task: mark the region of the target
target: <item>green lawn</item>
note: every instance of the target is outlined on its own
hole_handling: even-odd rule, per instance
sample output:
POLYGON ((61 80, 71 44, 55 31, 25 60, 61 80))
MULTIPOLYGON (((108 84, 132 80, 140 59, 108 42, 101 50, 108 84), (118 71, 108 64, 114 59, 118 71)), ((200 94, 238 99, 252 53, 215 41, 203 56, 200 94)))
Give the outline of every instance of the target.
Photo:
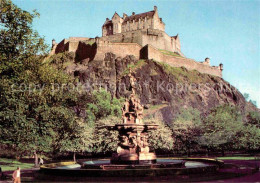
POLYGON ((260 157, 242 157, 236 156, 238 157, 219 157, 216 159, 221 160, 260 160, 260 157))
POLYGON ((2 169, 2 171, 6 171, 15 170, 18 166, 22 169, 26 169, 31 168, 35 165, 31 163, 23 163, 14 159, 12 159, 0 158, 0 166, 2 169))

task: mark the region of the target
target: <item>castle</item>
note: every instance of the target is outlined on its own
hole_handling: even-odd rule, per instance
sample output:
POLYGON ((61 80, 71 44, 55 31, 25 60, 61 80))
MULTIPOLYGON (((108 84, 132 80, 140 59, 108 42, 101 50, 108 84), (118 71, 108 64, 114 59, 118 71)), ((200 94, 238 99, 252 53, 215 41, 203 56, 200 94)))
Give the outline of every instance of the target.
POLYGON ((53 39, 51 55, 56 53, 65 52, 63 51, 75 52, 77 59, 86 62, 93 60, 103 60, 106 52, 113 52, 117 57, 124 57, 127 55, 133 55, 138 59, 153 59, 157 61, 166 63, 174 67, 184 67, 190 70, 196 70, 200 72, 222 77, 223 65, 215 66, 210 66, 210 61, 208 57, 202 62, 198 62, 192 59, 187 59, 181 51, 181 46, 178 34, 175 36, 169 36, 165 31, 165 24, 159 16, 157 7, 155 5, 152 11, 139 14, 132 13, 129 17, 125 12, 121 18, 116 12, 115 12, 111 19, 107 18, 106 19, 102 27, 102 37, 91 38, 81 37, 72 37, 62 40, 58 45, 53 39))

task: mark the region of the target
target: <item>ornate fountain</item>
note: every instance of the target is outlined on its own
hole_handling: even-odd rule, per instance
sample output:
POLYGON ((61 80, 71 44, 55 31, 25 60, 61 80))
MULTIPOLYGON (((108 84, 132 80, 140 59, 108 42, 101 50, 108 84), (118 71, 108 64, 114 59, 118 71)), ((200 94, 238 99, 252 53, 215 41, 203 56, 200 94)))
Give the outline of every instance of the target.
POLYGON ((129 98, 125 102, 123 109, 123 124, 118 124, 109 129, 113 130, 117 130, 119 133, 119 141, 120 141, 118 145, 117 152, 113 154, 111 159, 111 163, 116 164, 133 164, 152 163, 156 163, 156 155, 150 152, 147 140, 148 134, 151 130, 155 130, 159 125, 147 125, 143 124, 142 120, 143 114, 143 107, 140 103, 140 100, 132 93, 129 98))
POLYGON ((156 163, 156 157, 155 153, 150 152, 147 140, 148 138, 148 133, 153 130, 157 129, 158 125, 154 124, 143 124, 143 107, 140 102, 140 100, 135 93, 136 85, 136 80, 131 73, 131 69, 129 74, 131 89, 131 94, 127 100, 126 98, 124 105, 122 109, 122 116, 123 124, 117 124, 113 126, 108 126, 108 130, 117 130, 119 133, 119 142, 117 152, 112 155, 111 162, 113 164, 147 164, 156 163))

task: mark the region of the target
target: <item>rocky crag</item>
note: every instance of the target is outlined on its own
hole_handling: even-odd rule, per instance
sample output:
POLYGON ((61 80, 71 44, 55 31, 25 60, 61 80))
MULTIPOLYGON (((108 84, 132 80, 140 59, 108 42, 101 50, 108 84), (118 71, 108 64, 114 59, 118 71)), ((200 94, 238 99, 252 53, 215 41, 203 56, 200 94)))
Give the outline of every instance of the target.
POLYGON ((195 70, 189 71, 183 67, 181 68, 174 68, 162 63, 157 62, 153 60, 138 60, 133 56, 130 55, 123 58, 118 57, 112 53, 106 53, 104 60, 95 60, 88 62, 84 61, 78 61, 76 62, 71 59, 65 68, 66 71, 79 79, 80 83, 84 85, 84 90, 89 90, 96 89, 100 87, 106 88, 115 97, 127 97, 130 93, 129 73, 131 72, 136 80, 136 92, 145 108, 145 117, 155 117, 163 120, 166 122, 171 122, 181 109, 183 108, 193 107, 201 111, 202 115, 206 115, 210 110, 210 109, 219 105, 226 104, 235 105, 239 107, 242 113, 252 110, 258 110, 255 106, 250 103, 246 102, 242 94, 234 87, 220 77, 213 76, 206 74, 202 74, 195 70))

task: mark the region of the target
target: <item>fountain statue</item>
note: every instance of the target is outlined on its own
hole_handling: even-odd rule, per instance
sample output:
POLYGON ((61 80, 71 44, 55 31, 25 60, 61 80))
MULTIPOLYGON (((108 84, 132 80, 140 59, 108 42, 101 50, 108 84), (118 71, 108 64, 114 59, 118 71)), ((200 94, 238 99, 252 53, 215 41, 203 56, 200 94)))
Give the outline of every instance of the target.
POLYGON ((143 107, 139 99, 136 94, 136 80, 132 74, 130 68, 129 79, 130 77, 131 94, 128 99, 125 100, 124 105, 122 109, 122 114, 123 124, 118 124, 113 126, 109 126, 109 130, 117 130, 119 133, 119 141, 117 151, 118 152, 113 154, 111 159, 111 163, 116 164, 133 164, 152 163, 156 163, 156 155, 149 151, 148 141, 147 143, 148 133, 152 130, 157 129, 158 125, 149 125, 143 124, 143 107))

